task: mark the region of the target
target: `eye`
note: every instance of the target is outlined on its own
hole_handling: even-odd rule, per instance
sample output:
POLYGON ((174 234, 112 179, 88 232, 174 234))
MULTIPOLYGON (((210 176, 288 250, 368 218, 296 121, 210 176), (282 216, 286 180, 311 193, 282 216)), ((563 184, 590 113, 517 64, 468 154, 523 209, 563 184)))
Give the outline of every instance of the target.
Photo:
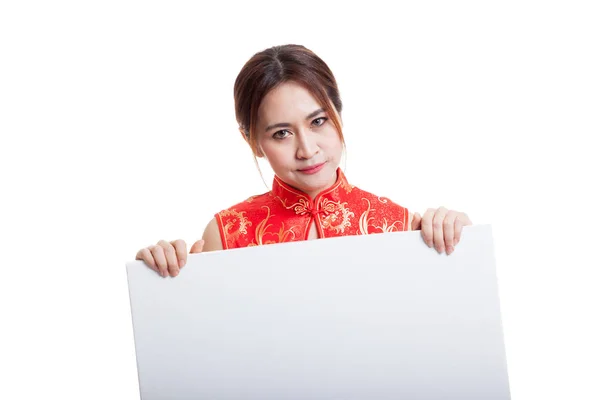
POLYGON ((281 130, 276 132, 275 132, 272 137, 279 140, 286 138, 290 132, 287 130, 281 130))
POLYGON ((321 126, 329 119, 325 117, 321 117, 312 121, 312 125, 317 126, 321 126))

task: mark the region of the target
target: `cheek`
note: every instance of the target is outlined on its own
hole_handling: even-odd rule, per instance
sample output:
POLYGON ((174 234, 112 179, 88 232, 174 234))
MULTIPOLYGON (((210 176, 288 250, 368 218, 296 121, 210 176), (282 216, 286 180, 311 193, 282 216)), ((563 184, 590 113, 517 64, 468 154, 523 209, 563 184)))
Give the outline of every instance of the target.
POLYGON ((332 128, 329 132, 328 130, 324 143, 324 144, 330 152, 331 151, 341 152, 343 147, 342 142, 336 130, 332 128))
POLYGON ((286 152, 286 148, 279 144, 271 142, 266 142, 260 146, 262 146, 263 154, 271 163, 275 164, 279 164, 283 162, 288 157, 286 152))

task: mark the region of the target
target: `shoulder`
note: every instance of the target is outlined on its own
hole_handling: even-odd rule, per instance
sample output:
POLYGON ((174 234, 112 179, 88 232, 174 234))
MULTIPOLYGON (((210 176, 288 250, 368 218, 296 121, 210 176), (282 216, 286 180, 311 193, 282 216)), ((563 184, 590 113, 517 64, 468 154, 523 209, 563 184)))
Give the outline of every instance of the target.
POLYGON ((273 197, 270 191, 262 194, 251 196, 242 201, 228 207, 222 210, 215 214, 215 216, 222 215, 226 215, 230 213, 235 210, 239 212, 244 211, 252 210, 260 207, 260 206, 273 201, 273 197))
POLYGON ((378 216, 385 220, 393 221, 399 225, 397 226, 402 226, 402 230, 406 231, 411 230, 413 215, 407 208, 385 196, 381 196, 357 187, 353 187, 352 194, 356 200, 364 204, 366 208, 367 214, 373 214, 374 216, 378 216))
POLYGON ((246 220, 250 215, 254 216, 261 215, 265 206, 270 206, 275 200, 270 191, 259 195, 255 195, 222 210, 218 212, 214 215, 220 228, 228 223, 228 221, 235 220, 246 220))
POLYGON ((216 213, 213 220, 209 224, 208 228, 212 232, 210 237, 218 238, 221 248, 226 249, 234 247, 238 247, 236 240, 242 235, 246 236, 253 227, 253 221, 264 218, 271 208, 275 200, 270 191, 259 195, 255 195, 248 198, 241 202, 235 204, 216 213))
POLYGON ((361 199, 366 202, 367 201, 374 207, 376 206, 382 209, 395 210, 401 212, 408 212, 408 210, 400 204, 393 201, 389 198, 384 196, 377 195, 357 187, 353 187, 352 191, 352 195, 357 199, 361 199))

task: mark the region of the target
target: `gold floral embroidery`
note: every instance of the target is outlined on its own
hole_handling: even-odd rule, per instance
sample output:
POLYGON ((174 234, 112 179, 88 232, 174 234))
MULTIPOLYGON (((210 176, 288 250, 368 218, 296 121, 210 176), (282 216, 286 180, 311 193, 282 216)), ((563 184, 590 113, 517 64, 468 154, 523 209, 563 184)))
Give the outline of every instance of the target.
POLYGON ((322 220, 322 227, 325 229, 331 229, 336 231, 336 233, 343 233, 345 229, 351 226, 350 217, 354 216, 353 212, 346 208, 347 203, 336 202, 323 198, 320 204, 320 212, 324 212, 325 216, 322 220))
POLYGON ((348 181, 344 178, 342 178, 341 181, 341 186, 346 192, 348 194, 352 191, 354 187, 348 183, 348 181))
MULTIPOLYGON (((363 198, 367 203, 367 208, 361 216, 359 223, 359 230, 361 234, 365 235, 369 234, 369 227, 373 225, 371 225, 371 221, 375 219, 374 217, 369 217, 369 213, 372 213, 371 205, 368 199, 363 198)), ((387 218, 383 217, 383 224, 379 226, 373 226, 374 229, 379 230, 383 233, 393 232, 400 231, 404 231, 404 222, 399 220, 389 224, 387 218), (395 225, 399 223, 399 227, 395 225)), ((384 204, 388 202, 387 198, 378 197, 379 201, 384 204)))
POLYGON ((268 232, 268 231, 272 224, 267 224, 270 218, 275 215, 271 215, 271 209, 267 206, 263 206, 267 211, 267 215, 257 226, 255 232, 255 242, 254 240, 247 246, 253 246, 280 243, 291 241, 295 238, 295 234, 292 227, 285 231, 285 225, 282 221, 280 230, 276 233, 268 232), (265 236, 269 235, 276 235, 278 241, 270 240, 265 240, 265 236))
POLYGON ((267 225, 267 223, 271 216, 270 215, 270 209, 268 206, 264 206, 260 208, 266 208, 267 210, 267 214, 266 218, 261 221, 257 226, 255 231, 255 235, 256 245, 270 244, 267 241, 263 242, 263 240, 264 236, 271 224, 267 225))
POLYGON ((360 234, 364 235, 368 235, 369 234, 368 229, 370 221, 374 219, 374 217, 370 217, 368 216, 371 211, 371 206, 369 200, 365 198, 361 198, 367 202, 367 208, 362 214, 359 221, 359 230, 360 234))
POLYGON ((245 212, 238 212, 234 209, 230 210, 225 210, 220 213, 221 217, 233 217, 228 220, 224 227, 224 230, 229 238, 229 241, 232 242, 236 240, 241 234, 247 234, 247 227, 253 224, 244 216, 245 212))
POLYGON ((280 231, 279 230, 278 235, 279 243, 281 243, 295 240, 295 234, 293 231, 294 226, 290 228, 287 230, 285 230, 285 225, 282 221, 280 231), (290 237, 291 234, 291 239, 290 237))
POLYGON ((376 226, 375 229, 380 229, 383 233, 399 231, 404 231, 403 226, 404 228, 404 225, 402 221, 396 221, 392 224, 388 226, 388 223, 386 218, 384 218, 383 221, 383 226, 376 226), (403 228, 398 228, 395 226, 398 222, 402 227, 403 228))
POLYGON ((335 202, 326 198, 322 198, 320 204, 320 210, 321 210, 326 213, 332 213, 336 211, 336 208, 344 208, 344 207, 347 203, 342 204, 338 203, 335 202))
POLYGON ((310 203, 305 198, 301 198, 295 203, 289 206, 285 203, 287 199, 282 199, 281 197, 277 196, 276 197, 281 203, 283 207, 289 210, 289 209, 293 209, 296 214, 299 215, 304 215, 310 212, 310 203))

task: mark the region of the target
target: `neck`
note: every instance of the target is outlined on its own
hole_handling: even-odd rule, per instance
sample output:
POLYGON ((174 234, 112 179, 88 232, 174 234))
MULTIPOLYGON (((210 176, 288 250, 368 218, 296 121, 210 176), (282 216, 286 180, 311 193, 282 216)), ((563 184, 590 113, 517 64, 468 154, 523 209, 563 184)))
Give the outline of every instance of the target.
POLYGON ((279 178, 278 179, 282 182, 286 183, 290 187, 310 198, 313 200, 321 193, 332 187, 337 181, 339 177, 338 170, 337 168, 332 177, 322 187, 316 188, 312 190, 304 190, 285 182, 279 178))

